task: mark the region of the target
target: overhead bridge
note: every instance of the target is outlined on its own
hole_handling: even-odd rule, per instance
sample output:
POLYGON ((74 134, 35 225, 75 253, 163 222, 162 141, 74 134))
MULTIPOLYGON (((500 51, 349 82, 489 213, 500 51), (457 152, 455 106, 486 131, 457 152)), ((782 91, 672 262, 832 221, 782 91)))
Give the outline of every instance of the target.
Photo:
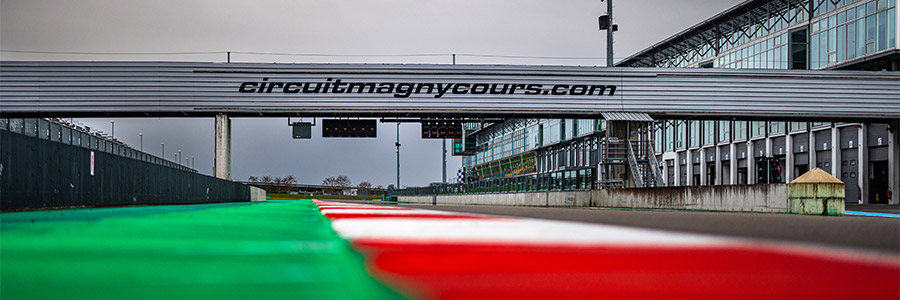
POLYGON ((541 66, 479 65, 337 64, 275 64, 253 63, 2 61, 0 65, 0 117, 65 117, 136 116, 209 117, 221 114, 236 116, 407 116, 420 117, 451 116, 520 118, 535 117, 563 117, 600 118, 603 112, 639 112, 658 118, 789 120, 869 121, 900 119, 900 72, 709 69, 665 69, 541 66))

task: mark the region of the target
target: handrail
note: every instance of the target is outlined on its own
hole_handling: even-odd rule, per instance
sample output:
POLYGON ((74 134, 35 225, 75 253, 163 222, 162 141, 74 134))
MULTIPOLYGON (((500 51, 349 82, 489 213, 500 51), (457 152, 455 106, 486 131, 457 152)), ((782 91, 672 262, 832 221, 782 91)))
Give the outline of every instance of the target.
POLYGON ((656 157, 655 150, 653 149, 654 143, 653 139, 648 139, 648 159, 651 166, 652 171, 654 178, 656 182, 656 186, 664 186, 665 184, 664 180, 661 173, 659 169, 659 163, 656 157))
POLYGON ((629 139, 626 143, 628 163, 631 171, 631 177, 636 187, 644 187, 644 182, 640 172, 639 171, 635 157, 634 151, 633 150, 632 143, 629 139))

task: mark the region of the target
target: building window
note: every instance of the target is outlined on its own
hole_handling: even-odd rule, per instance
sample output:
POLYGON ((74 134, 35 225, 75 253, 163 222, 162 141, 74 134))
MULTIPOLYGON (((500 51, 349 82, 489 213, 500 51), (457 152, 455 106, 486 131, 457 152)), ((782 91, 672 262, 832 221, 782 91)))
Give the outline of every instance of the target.
POLYGON ((783 122, 770 122, 769 125, 769 134, 780 134, 785 133, 785 123, 783 122))
POLYGON ((670 121, 662 121, 664 122, 665 132, 665 147, 664 151, 672 151, 675 149, 674 144, 674 122, 670 121))
POLYGON ((791 55, 790 60, 791 69, 808 69, 807 60, 807 54, 808 50, 807 41, 808 34, 806 29, 802 29, 791 32, 790 37, 790 51, 791 55))
POLYGON ((732 124, 734 124, 734 130, 733 134, 734 136, 734 140, 746 140, 747 138, 747 130, 748 122, 746 121, 736 121, 732 124))
POLYGON ((676 126, 675 149, 684 149, 685 147, 685 143, 687 131, 687 127, 685 122, 681 121, 677 121, 675 122, 676 126))
POLYGON ((766 133, 766 122, 760 121, 753 121, 751 124, 751 138, 755 138, 764 137, 766 133))
POLYGON ((703 134, 704 138, 702 142, 705 145, 714 145, 716 142, 716 134, 715 127, 716 121, 703 121, 703 134))
POLYGON ((690 121, 690 131, 688 139, 689 139, 689 147, 693 148, 701 146, 700 145, 700 121, 690 121))
POLYGON ((805 122, 791 122, 790 124, 790 128, 791 132, 800 131, 805 131, 807 128, 807 123, 805 122))
POLYGON ((731 141, 731 121, 718 121, 719 123, 719 141, 723 142, 727 142, 731 141))

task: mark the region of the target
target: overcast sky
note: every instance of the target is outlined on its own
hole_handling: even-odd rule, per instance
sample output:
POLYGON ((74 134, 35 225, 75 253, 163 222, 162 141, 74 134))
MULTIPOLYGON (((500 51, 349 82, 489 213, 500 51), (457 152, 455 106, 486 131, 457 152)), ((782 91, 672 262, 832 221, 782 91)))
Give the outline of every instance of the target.
MULTIPOLYGON (((457 64, 600 65, 605 65, 605 34, 597 30, 597 17, 606 12, 606 3, 596 0, 347 0, 297 1, 259 0, 255 1, 195 0, 0 0, 0 50, 87 52, 96 54, 49 54, 0 52, 1 60, 141 60, 164 61, 225 61, 225 54, 160 54, 176 52, 249 52, 327 54, 340 56, 300 56, 232 54, 232 62, 451 63, 450 53, 458 53, 457 64), (587 59, 499 58, 472 56, 463 54, 511 55, 537 57, 595 57, 587 59), (376 56, 400 54, 448 54, 437 56, 376 56), (124 55, 120 53, 145 53, 140 55, 124 55)), ((348 175, 354 184, 365 181, 384 186, 396 182, 395 124, 380 124, 377 139, 321 139, 320 127, 314 128, 313 140, 293 140, 286 118, 237 118, 233 120, 232 176, 237 180, 246 180, 249 175, 294 175, 303 183, 319 184, 325 176, 348 175)), ((618 0, 614 9, 615 23, 619 25, 615 46, 617 61, 741 2, 737 0, 618 0)), ((164 142, 167 159, 180 149, 184 158, 195 156, 198 171, 211 174, 214 156, 212 119, 115 119, 115 137, 139 149, 139 132, 144 133, 143 150, 158 155, 164 142)), ((419 186, 441 181, 441 141, 420 139, 420 127, 416 124, 401 125, 401 186, 419 186)), ((109 133, 110 119, 78 119, 87 125, 109 133)), ((448 155, 448 180, 453 181, 462 160, 448 155)))

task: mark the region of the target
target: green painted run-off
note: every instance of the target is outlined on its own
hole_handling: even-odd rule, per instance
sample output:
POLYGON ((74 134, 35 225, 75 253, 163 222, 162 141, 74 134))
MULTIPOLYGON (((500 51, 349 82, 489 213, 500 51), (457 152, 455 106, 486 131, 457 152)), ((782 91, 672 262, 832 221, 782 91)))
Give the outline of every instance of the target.
POLYGON ((364 269, 363 257, 352 250, 347 242, 339 237, 310 200, 265 202, 35 211, 0 214, 0 299, 169 299, 173 298, 198 299, 281 299, 359 299, 402 298, 398 294, 371 278, 364 269))

